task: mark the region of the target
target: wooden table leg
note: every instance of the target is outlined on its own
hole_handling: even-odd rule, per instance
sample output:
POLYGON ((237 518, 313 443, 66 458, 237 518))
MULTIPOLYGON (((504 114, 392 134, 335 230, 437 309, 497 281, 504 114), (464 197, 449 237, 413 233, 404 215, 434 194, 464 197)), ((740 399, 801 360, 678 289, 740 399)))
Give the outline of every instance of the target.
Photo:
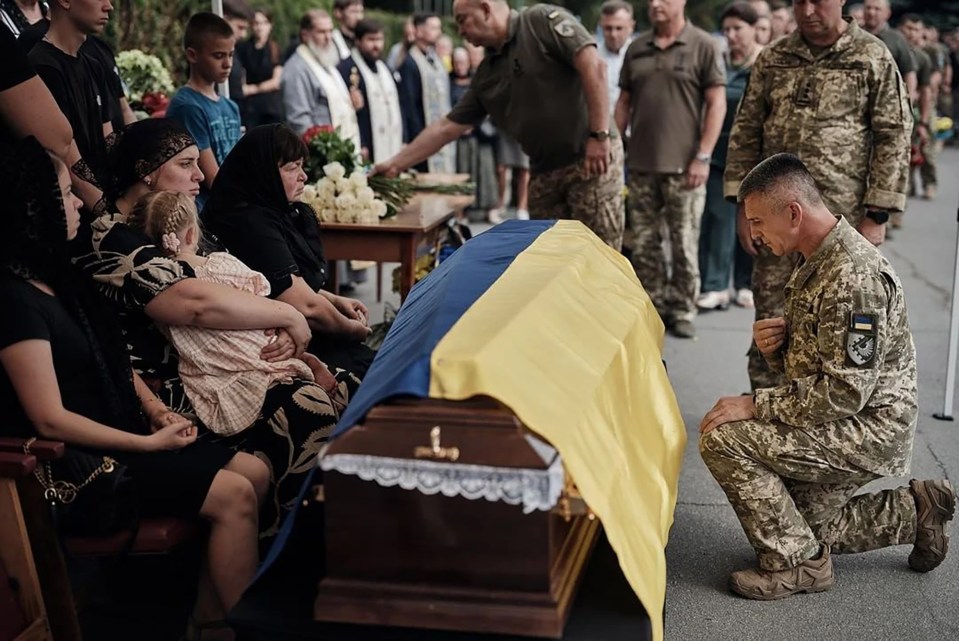
POLYGON ((413 235, 403 235, 401 242, 401 264, 400 291, 401 303, 405 300, 411 289, 414 283, 417 242, 413 235))
POLYGON ((332 260, 327 261, 327 272, 328 276, 326 284, 326 289, 331 292, 338 295, 340 286, 339 279, 338 261, 332 260))
POLYGON ((377 303, 382 302, 383 280, 383 262, 376 262, 377 278, 377 303))

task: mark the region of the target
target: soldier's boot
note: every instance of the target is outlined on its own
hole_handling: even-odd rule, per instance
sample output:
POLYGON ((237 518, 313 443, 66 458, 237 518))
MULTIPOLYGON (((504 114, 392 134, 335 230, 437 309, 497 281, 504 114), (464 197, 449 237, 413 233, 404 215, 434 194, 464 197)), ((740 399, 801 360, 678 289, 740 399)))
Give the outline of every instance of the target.
POLYGON ((778 600, 802 592, 810 593, 827 591, 834 586, 833 566, 828 546, 823 546, 822 551, 818 558, 808 560, 792 568, 779 571, 768 571, 756 568, 734 572, 729 577, 729 588, 734 592, 747 598, 758 600, 778 600))
POLYGON ((920 481, 913 479, 910 483, 910 489, 916 501, 917 515, 917 525, 916 542, 908 560, 909 565, 914 571, 927 572, 937 567, 944 559, 948 550, 949 537, 947 531, 947 524, 953 517, 955 510, 956 494, 949 480, 932 480, 920 481))

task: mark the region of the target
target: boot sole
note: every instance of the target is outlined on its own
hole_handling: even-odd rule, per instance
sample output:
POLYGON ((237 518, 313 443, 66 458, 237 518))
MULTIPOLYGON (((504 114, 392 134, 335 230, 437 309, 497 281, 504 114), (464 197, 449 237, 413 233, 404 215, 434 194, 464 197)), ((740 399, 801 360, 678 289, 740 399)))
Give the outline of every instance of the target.
POLYGON ((928 519, 931 527, 942 527, 942 540, 935 543, 941 543, 941 557, 932 565, 928 567, 922 565, 915 567, 912 553, 909 559, 909 564, 912 569, 919 572, 928 572, 938 567, 947 555, 950 538, 945 526, 954 516, 956 504, 956 494, 950 481, 945 480, 942 486, 934 486, 930 488, 925 488, 923 493, 929 504, 922 514, 917 514, 917 522, 922 522, 928 519))
POLYGON ((767 601, 771 601, 780 600, 801 593, 813 594, 827 591, 834 587, 835 581, 834 579, 825 584, 820 584, 806 588, 798 589, 780 594, 772 595, 766 595, 750 594, 743 590, 737 589, 738 585, 734 583, 729 583, 730 590, 741 596, 752 600, 767 601))

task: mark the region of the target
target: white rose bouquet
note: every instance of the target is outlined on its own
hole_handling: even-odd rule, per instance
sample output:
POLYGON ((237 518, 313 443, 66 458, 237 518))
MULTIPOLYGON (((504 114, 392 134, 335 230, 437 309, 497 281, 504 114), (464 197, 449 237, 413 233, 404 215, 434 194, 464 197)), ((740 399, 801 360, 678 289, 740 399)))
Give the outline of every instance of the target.
POLYGON ((313 185, 307 185, 301 198, 303 202, 311 206, 320 222, 374 224, 387 215, 388 209, 386 203, 376 197, 375 191, 368 186, 367 177, 362 171, 355 171, 347 176, 345 167, 337 161, 322 166, 323 176, 313 185))

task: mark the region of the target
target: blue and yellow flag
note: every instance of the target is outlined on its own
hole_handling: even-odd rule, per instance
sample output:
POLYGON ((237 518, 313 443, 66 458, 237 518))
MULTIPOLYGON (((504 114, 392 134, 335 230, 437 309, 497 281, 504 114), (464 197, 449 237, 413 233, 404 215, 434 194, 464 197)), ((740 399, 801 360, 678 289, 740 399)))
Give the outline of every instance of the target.
POLYGON ((576 221, 509 221, 472 239, 411 291, 362 385, 338 424, 335 436, 358 424, 373 406, 395 396, 412 396, 460 400, 483 394, 504 403, 528 428, 554 445, 588 505, 602 522, 628 581, 650 614, 655 639, 661 639, 666 577, 665 548, 676 501, 679 471, 685 442, 685 428, 662 361, 663 324, 628 261, 576 221))

